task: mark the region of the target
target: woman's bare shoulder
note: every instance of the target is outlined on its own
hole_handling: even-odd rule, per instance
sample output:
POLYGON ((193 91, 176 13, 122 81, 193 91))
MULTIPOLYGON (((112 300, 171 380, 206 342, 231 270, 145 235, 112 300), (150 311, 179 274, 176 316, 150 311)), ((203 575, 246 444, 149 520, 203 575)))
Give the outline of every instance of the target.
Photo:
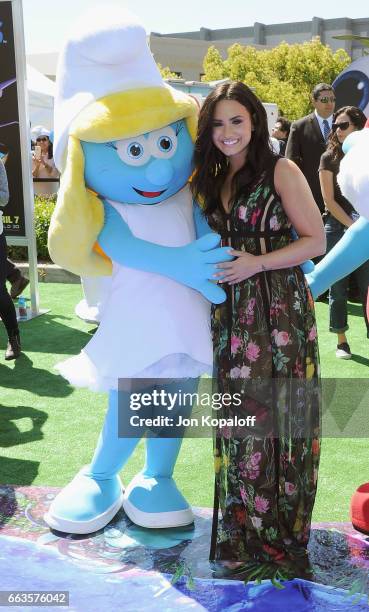
POLYGON ((275 167, 275 171, 274 180, 276 191, 279 193, 285 187, 294 185, 299 182, 303 174, 297 165, 293 161, 286 158, 280 158, 277 162, 275 167))

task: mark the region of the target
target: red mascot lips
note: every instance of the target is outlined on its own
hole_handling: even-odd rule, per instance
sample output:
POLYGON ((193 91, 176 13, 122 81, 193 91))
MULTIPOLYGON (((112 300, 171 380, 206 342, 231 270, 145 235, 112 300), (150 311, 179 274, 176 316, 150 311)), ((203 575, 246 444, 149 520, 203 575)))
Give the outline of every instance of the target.
POLYGON ((147 198, 153 198, 158 197, 166 191, 167 190, 158 191, 156 192, 142 191, 133 187, 134 190, 140 195, 147 198))

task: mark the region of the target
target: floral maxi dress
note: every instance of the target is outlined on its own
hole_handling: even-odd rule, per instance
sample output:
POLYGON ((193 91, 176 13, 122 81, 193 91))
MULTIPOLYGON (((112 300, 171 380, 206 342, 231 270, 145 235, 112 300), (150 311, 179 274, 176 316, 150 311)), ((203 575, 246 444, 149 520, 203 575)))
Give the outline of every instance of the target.
MULTIPOLYGON (((320 402, 318 345, 313 301, 300 266, 263 272, 232 286, 225 284, 227 301, 212 308, 212 327, 214 350, 214 382, 218 392, 235 394, 241 392, 242 406, 223 406, 217 417, 228 417, 256 415, 256 425, 245 430, 233 424, 215 429, 215 502, 210 559, 215 560, 278 563, 289 560, 294 564, 305 557, 316 490, 320 448, 320 402)), ((209 223, 222 237, 222 244, 257 255, 279 249, 292 241, 291 225, 274 187, 274 164, 270 171, 266 171, 247 195, 238 199, 229 215, 219 210, 209 216, 209 223)))

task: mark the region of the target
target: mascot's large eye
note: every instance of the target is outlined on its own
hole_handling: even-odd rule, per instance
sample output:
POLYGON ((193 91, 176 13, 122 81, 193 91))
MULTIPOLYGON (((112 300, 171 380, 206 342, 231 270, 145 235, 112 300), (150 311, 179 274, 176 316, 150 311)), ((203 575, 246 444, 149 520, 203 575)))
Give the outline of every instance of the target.
POLYGON ((369 108, 369 57, 366 56, 353 62, 336 78, 333 84, 336 96, 336 109, 346 106, 355 106, 359 108, 366 114, 368 114, 369 108))
POLYGON ((115 142, 117 152, 121 160, 125 163, 132 166, 140 166, 146 164, 151 156, 150 148, 147 141, 143 135, 133 138, 121 140, 115 142))
POLYGON ((144 150, 141 144, 135 142, 128 145, 127 152, 130 157, 134 159, 137 159, 143 155, 144 150))
POLYGON ((171 126, 167 126, 159 130, 156 130, 150 133, 148 139, 148 143, 152 156, 158 158, 167 159, 171 158, 175 154, 177 147, 178 139, 174 130, 171 126))
POLYGON ((163 136, 159 138, 158 142, 158 146, 159 150, 165 153, 169 152, 172 149, 173 145, 171 138, 167 136, 163 136))

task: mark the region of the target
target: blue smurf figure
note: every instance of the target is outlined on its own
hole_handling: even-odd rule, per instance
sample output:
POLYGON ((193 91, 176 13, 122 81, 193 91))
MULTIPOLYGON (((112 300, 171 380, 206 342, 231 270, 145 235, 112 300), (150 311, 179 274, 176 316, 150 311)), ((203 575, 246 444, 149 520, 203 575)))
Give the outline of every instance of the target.
POLYGON ((193 521, 192 510, 173 480, 173 471, 182 442, 183 428, 173 434, 169 419, 181 415, 188 416, 190 408, 177 399, 185 393, 196 391, 199 376, 212 371, 212 348, 209 323, 210 303, 224 301, 225 293, 212 280, 216 263, 230 259, 225 249, 218 248, 219 236, 211 234, 199 208, 193 202, 188 185, 197 121, 198 106, 195 100, 165 84, 147 46, 145 30, 132 15, 116 8, 110 13, 105 7, 93 11, 77 24, 61 55, 58 69, 55 108, 54 156, 61 173, 61 185, 49 232, 49 251, 56 263, 80 275, 113 275, 98 331, 80 354, 58 365, 60 373, 74 385, 109 393, 109 404, 105 420, 92 461, 52 501, 45 519, 51 528, 75 534, 90 533, 104 527, 122 507, 133 522, 146 528, 163 528, 187 525, 193 521), (124 491, 118 475, 147 429, 149 419, 167 416, 166 429, 159 428, 146 437, 146 464, 124 491))

